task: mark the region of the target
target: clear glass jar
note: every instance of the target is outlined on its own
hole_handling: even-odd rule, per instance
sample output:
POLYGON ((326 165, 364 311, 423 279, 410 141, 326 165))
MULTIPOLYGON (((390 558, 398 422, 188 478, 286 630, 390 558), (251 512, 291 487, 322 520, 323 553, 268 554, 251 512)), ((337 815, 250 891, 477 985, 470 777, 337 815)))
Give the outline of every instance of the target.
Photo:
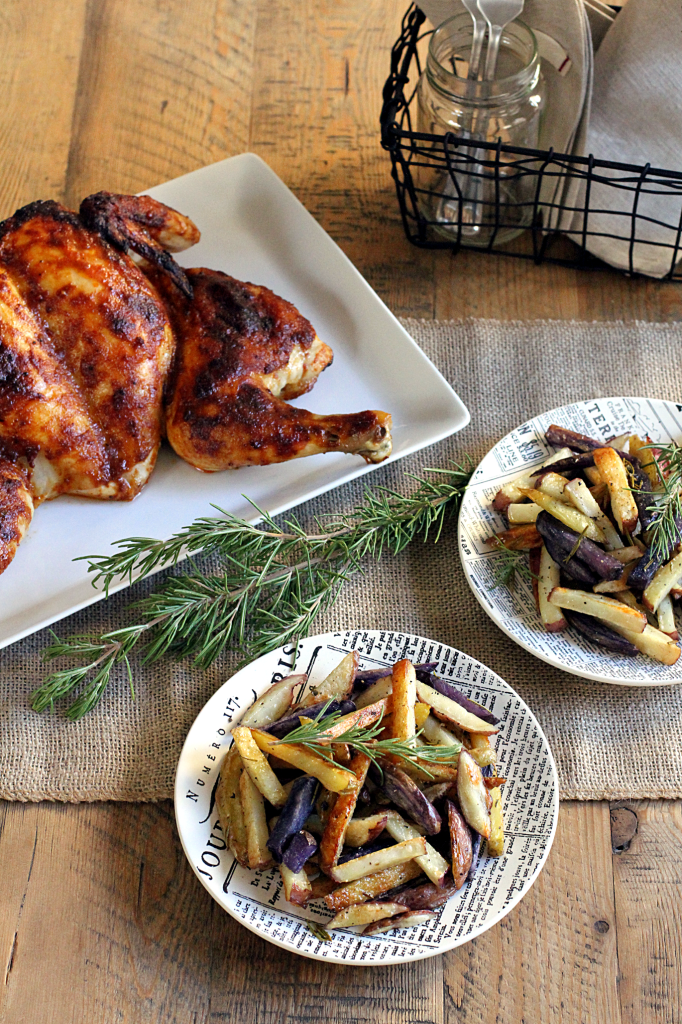
MULTIPOLYGON (((418 131, 442 137, 449 132, 468 139, 537 149, 540 117, 544 102, 544 87, 536 41, 531 29, 517 19, 503 31, 494 81, 468 80, 468 58, 472 45, 473 21, 466 11, 443 23, 431 36, 425 70, 418 85, 418 131)), ((531 223, 536 179, 514 164, 515 158, 502 154, 496 182, 495 152, 470 146, 448 147, 453 158, 448 169, 441 141, 412 164, 421 211, 439 234, 454 240, 461 229, 462 241, 485 247, 494 235, 496 244, 511 240, 531 223)))

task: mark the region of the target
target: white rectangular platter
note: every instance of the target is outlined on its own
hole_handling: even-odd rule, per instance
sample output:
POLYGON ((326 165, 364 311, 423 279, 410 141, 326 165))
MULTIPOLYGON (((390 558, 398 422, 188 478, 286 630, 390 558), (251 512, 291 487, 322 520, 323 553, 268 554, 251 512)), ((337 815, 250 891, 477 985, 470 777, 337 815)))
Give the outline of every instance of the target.
MULTIPOLYGON (((342 413, 374 408, 392 412, 394 428, 393 461, 464 428, 470 416, 460 399, 338 247, 277 176, 258 156, 245 154, 203 168, 150 190, 150 195, 192 217, 202 232, 201 242, 178 258, 185 266, 204 266, 221 270, 241 280, 265 285, 295 304, 334 351, 334 361, 313 390, 296 403, 318 413, 342 413)), ((109 503, 64 496, 39 508, 11 566, 0 577, 0 648, 100 599, 103 595, 92 587, 85 562, 73 562, 77 556, 106 553, 113 541, 132 536, 168 537, 200 515, 211 514, 210 503, 255 521, 256 517, 244 494, 272 513, 280 512, 372 470, 359 457, 333 453, 281 464, 216 474, 198 473, 166 447, 146 488, 133 503, 109 503)))

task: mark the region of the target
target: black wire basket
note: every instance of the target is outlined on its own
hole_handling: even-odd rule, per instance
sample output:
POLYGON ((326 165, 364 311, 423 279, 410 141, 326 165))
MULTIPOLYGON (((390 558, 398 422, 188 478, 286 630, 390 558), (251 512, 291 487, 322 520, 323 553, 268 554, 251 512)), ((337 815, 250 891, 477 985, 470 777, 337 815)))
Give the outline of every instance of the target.
POLYGON ((624 254, 624 271, 636 277, 636 253, 647 247, 655 247, 658 261, 664 253, 667 280, 682 280, 682 268, 676 265, 682 258, 682 173, 640 165, 604 161, 592 156, 580 157, 477 140, 449 133, 440 136, 413 131, 417 87, 422 69, 417 43, 431 33, 422 31, 426 15, 413 3, 403 18, 401 33, 391 52, 391 72, 384 86, 381 119, 381 140, 390 157, 404 229, 408 240, 421 248, 483 251, 571 267, 608 268, 586 250, 591 238, 611 239, 619 243, 624 254), (490 238, 484 247, 467 240, 465 214, 466 179, 487 179, 487 195, 491 195, 490 238), (429 167, 449 178, 448 238, 442 237, 442 223, 424 213, 439 195, 420 186, 418 172, 429 167), (501 240, 519 221, 519 210, 500 198, 501 189, 511 176, 533 178, 532 200, 524 202, 524 235, 509 244, 501 240), (557 178, 577 180, 574 204, 558 203, 542 197, 567 190, 554 187, 557 178), (617 211, 605 206, 603 187, 618 190, 617 211), (676 214, 672 219, 660 219, 660 196, 666 200, 665 214, 676 214), (561 231, 548 229, 561 216, 561 231))

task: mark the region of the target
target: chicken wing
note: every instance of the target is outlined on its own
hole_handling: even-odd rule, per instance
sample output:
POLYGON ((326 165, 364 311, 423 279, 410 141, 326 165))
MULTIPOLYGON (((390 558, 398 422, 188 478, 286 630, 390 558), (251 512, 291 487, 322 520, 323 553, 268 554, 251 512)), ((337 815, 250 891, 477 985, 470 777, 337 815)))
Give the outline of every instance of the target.
POLYGON ((197 468, 208 472, 275 463, 323 452, 336 451, 359 454, 369 462, 382 462, 391 452, 391 416, 378 411, 322 416, 288 405, 286 400, 304 394, 314 385, 320 372, 332 362, 332 350, 318 338, 312 326, 293 306, 267 288, 240 282, 218 271, 201 268, 186 271, 194 296, 190 299, 154 270, 150 274, 167 303, 178 345, 166 409, 167 438, 178 455, 197 468))

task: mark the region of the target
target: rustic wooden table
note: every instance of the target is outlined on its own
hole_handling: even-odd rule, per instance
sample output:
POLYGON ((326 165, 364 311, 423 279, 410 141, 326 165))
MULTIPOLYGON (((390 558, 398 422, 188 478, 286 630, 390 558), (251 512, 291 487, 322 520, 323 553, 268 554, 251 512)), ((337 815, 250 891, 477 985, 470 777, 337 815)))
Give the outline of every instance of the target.
MULTIPOLYGON (((662 1024, 680 1020, 682 804, 659 801, 615 807, 605 803, 563 803, 555 846, 540 879, 518 908, 481 938, 450 954, 405 966, 368 969, 318 965, 265 944, 223 914, 196 880, 180 849, 170 805, 4 805, 0 811, 0 1016, 1 1022, 130 1022, 284 1024, 295 1021, 526 1024, 662 1024)), ((326 228, 397 315, 451 317, 678 320, 682 311, 682 286, 624 279, 615 273, 589 274, 492 258, 416 251, 403 238, 386 157, 377 143, 380 92, 406 0, 5 0, 1 14, 0 216, 35 198, 61 198, 71 205, 98 188, 134 192, 247 149, 261 154, 326 228)))

